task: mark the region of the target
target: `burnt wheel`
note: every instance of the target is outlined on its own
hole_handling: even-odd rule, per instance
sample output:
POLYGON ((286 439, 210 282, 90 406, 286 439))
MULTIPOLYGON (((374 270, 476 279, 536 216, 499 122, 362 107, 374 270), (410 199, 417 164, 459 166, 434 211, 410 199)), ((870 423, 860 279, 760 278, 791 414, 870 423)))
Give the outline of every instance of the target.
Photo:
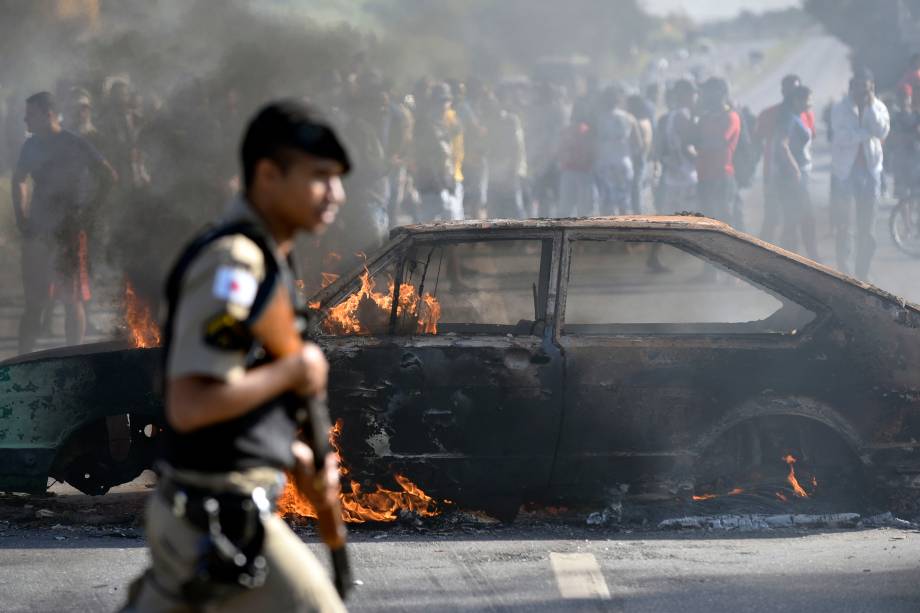
POLYGON ((902 252, 916 258, 920 258, 920 198, 912 196, 901 200, 890 213, 889 224, 890 233, 895 244, 902 252))
POLYGON ((843 438, 828 426, 815 420, 796 416, 771 416, 748 420, 728 430, 703 453, 694 468, 695 501, 726 500, 745 501, 750 506, 781 506, 789 502, 808 503, 852 504, 865 502, 867 490, 862 466, 856 455, 843 438))
POLYGON ((110 421, 100 420, 87 425, 72 434, 58 452, 51 470, 50 476, 60 481, 64 481, 87 495, 104 495, 111 487, 131 481, 151 466, 155 454, 156 436, 161 429, 149 420, 124 414, 126 429, 115 438, 110 421))

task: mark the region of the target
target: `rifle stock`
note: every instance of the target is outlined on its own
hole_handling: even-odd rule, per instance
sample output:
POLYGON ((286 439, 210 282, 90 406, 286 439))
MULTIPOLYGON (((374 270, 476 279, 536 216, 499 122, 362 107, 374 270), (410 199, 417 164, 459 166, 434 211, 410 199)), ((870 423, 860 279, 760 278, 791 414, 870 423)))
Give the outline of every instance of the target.
MULTIPOLYGON (((305 339, 298 330, 293 307, 286 291, 276 291, 265 311, 253 327, 253 332, 267 353, 277 358, 293 355, 302 350, 305 339)), ((316 509, 319 535, 331 552, 335 587, 343 600, 352 584, 350 566, 346 548, 346 531, 339 500, 335 499, 329 505, 323 505, 316 509)), ((331 427, 325 392, 308 398, 299 398, 305 405, 309 419, 309 427, 302 432, 314 455, 314 485, 318 494, 325 490, 326 457, 332 451, 329 439, 331 427)))
MULTIPOLYGON (((330 550, 334 574, 334 584, 341 597, 344 599, 352 583, 349 561, 345 547, 347 534, 342 514, 340 502, 337 498, 330 504, 316 509, 317 513, 318 530, 323 541, 330 550)), ((314 485, 320 493, 325 487, 323 479, 326 468, 326 457, 332 450, 328 439, 331 427, 325 395, 307 398, 307 407, 310 417, 311 436, 308 442, 314 454, 315 476, 314 485)))

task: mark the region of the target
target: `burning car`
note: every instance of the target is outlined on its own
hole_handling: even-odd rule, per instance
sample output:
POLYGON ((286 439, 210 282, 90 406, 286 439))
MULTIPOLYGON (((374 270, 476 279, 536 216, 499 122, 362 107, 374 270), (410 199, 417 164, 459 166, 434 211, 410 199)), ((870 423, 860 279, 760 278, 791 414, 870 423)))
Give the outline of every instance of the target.
MULTIPOLYGON (((787 485, 777 496, 804 496, 871 474, 877 486, 920 489, 920 310, 891 295, 708 219, 681 216, 511 221, 469 221, 404 227, 393 231, 390 242, 352 273, 330 281, 310 302, 316 314, 311 332, 331 361, 330 406, 336 425, 333 438, 347 471, 345 505, 357 520, 391 518, 400 507, 432 513, 433 501, 447 499, 507 516, 524 500, 589 500, 626 490, 639 497, 733 494, 752 482, 774 479, 787 485)), ((159 418, 149 373, 157 369, 157 350, 87 353, 84 349, 72 356, 32 357, 0 366, 0 434, 6 455, 0 488, 16 487, 23 474, 77 476, 58 453, 89 418, 121 413, 145 416, 130 423, 159 418), (54 422, 43 435, 40 455, 31 446, 38 423, 54 422)))

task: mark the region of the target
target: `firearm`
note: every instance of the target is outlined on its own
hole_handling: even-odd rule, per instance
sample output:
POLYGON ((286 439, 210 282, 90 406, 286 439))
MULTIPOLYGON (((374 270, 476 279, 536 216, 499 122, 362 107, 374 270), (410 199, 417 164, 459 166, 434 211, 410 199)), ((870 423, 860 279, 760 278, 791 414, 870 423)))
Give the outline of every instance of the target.
MULTIPOLYGON (((352 584, 351 570, 346 549, 346 539, 347 533, 343 519, 340 501, 337 499, 330 504, 316 509, 319 533, 323 541, 329 548, 334 572, 334 584, 340 596, 345 599, 348 590, 352 584)), ((309 421, 309 438, 308 443, 314 453, 315 487, 321 491, 325 485, 324 477, 326 466, 326 457, 332 451, 329 441, 331 426, 325 395, 306 398, 309 421)))
MULTIPOLYGON (((280 358, 300 352, 307 337, 308 329, 306 325, 299 326, 287 292, 278 290, 263 314, 253 327, 253 331, 267 354, 280 358)), ((329 441, 331 426, 325 392, 318 395, 306 397, 289 394, 292 398, 297 398, 297 413, 305 412, 308 423, 301 433, 313 452, 314 462, 314 486, 319 493, 325 489, 326 456, 332 451, 329 441)), ((316 509, 318 528, 321 538, 330 550, 334 576, 334 584, 343 600, 352 584, 350 565, 346 549, 347 532, 342 517, 341 505, 337 499, 316 509)))

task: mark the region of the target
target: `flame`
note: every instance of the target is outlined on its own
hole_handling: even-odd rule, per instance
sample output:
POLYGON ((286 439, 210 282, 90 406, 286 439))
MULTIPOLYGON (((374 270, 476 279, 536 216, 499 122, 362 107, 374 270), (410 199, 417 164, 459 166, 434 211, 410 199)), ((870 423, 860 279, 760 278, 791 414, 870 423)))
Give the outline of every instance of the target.
POLYGON ((425 307, 424 311, 420 313, 419 326, 421 332, 425 334, 437 334, 437 324, 441 315, 441 308, 439 302, 430 294, 426 293, 423 297, 422 302, 425 307))
MULTIPOLYGON (((386 293, 377 291, 375 282, 366 267, 361 276, 361 287, 342 302, 331 308, 323 322, 324 332, 334 335, 368 335, 386 325, 391 313, 395 282, 390 277, 386 293)), ((417 317, 416 329, 418 334, 437 334, 437 323, 440 317, 441 309, 437 299, 429 293, 425 293, 420 302, 415 286, 401 283, 397 308, 397 317, 410 313, 417 317)), ((324 286, 327 279, 334 276, 323 272, 324 286)))
POLYGON ((795 475, 794 464, 796 462, 796 458, 790 454, 788 454, 782 458, 789 465, 789 473, 787 477, 787 480, 792 487, 796 496, 804 498, 808 497, 807 493, 800 485, 795 475))
POLYGON ((150 307, 138 297, 130 281, 126 280, 124 299, 125 315, 124 317, 134 348, 147 348, 159 346, 161 342, 161 335, 160 330, 151 313, 150 307))
MULTIPOLYGON (((388 490, 377 483, 373 492, 363 492, 360 483, 349 479, 350 492, 341 492, 340 497, 343 520, 350 523, 361 523, 369 521, 386 522, 395 521, 400 511, 411 511, 422 517, 431 517, 439 514, 436 501, 429 496, 410 480, 401 474, 395 474, 394 478, 402 491, 388 490)), ((284 491, 278 501, 278 511, 281 516, 294 515, 315 518, 316 512, 312 505, 302 497, 289 478, 284 491)), ((330 431, 329 442, 340 459, 341 455, 338 439, 342 431, 342 420, 338 419, 330 431)), ((349 475, 349 470, 340 461, 340 476, 345 477, 349 475)))
MULTIPOLYGON (((692 496, 692 500, 697 501, 703 501, 718 498, 722 496, 722 494, 708 493, 704 493, 706 494, 692 496)), ((735 496, 740 494, 746 491, 742 488, 736 487, 729 491, 724 496, 735 496)))
POLYGON ((322 279, 321 288, 325 288, 332 284, 338 279, 340 275, 332 273, 323 272, 321 273, 322 279))

